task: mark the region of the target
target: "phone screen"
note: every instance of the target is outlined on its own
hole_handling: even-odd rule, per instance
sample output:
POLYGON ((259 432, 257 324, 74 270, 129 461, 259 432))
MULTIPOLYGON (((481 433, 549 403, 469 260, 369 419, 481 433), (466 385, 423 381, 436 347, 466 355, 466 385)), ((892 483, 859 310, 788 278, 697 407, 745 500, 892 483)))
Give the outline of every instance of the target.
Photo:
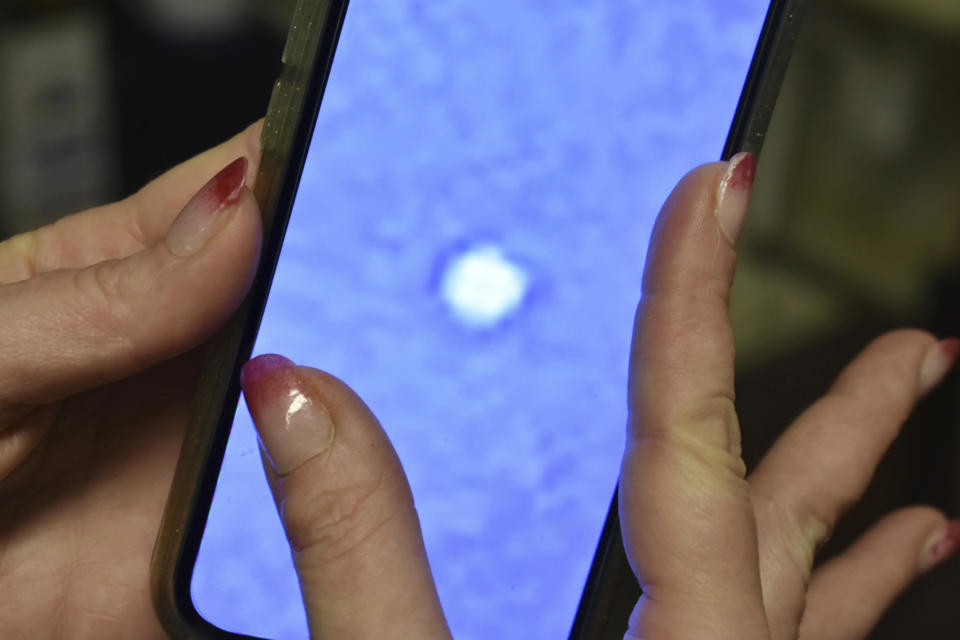
MULTIPOLYGON (((624 435, 628 349, 650 228, 664 198, 687 169, 719 156, 767 9, 767 0, 492 1, 353 0, 347 15, 254 353, 277 353, 330 372, 352 385, 378 416, 398 451, 412 486, 434 575, 451 629, 457 638, 559 638, 568 635, 617 479, 624 435)), ((261 467, 254 427, 242 402, 236 417, 192 580, 193 601, 204 618, 225 630, 273 638, 306 638, 306 622, 290 555, 261 467)))

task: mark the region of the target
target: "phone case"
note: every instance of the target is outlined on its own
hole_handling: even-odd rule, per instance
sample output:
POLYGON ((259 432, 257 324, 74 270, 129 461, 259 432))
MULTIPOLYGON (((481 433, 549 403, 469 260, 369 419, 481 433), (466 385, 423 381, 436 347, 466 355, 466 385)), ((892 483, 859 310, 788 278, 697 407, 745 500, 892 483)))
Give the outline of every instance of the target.
MULTIPOLYGON (((759 156, 799 30, 807 0, 772 0, 721 157, 725 161, 737 153, 747 151, 759 156)), ((570 640, 621 640, 625 632, 629 617, 642 592, 629 564, 623 545, 618 510, 618 496, 615 492, 570 635, 570 640)))
POLYGON ((275 85, 261 137, 261 163, 254 191, 262 212, 264 237, 261 261, 248 296, 228 322, 210 341, 190 423, 180 454, 154 550, 151 569, 151 595, 160 623, 173 639, 218 638, 240 639, 250 637, 223 631, 204 620, 193 605, 190 590, 191 575, 212 499, 240 392, 239 367, 251 354, 285 231, 349 0, 298 0, 283 55, 284 68, 275 85))

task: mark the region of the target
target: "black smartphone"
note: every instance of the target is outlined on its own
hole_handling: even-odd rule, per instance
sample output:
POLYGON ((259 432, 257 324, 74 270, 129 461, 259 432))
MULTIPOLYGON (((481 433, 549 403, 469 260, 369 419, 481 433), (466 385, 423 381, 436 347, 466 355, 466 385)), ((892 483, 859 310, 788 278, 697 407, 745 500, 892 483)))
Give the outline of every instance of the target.
MULTIPOLYGON (((624 398, 631 327, 651 225, 663 199, 686 169, 716 156, 735 121, 729 150, 758 149, 777 85, 776 60, 785 52, 797 2, 756 0, 697 2, 662 0, 496 2, 397 0, 382 2, 304 0, 298 5, 281 79, 265 127, 262 171, 255 190, 266 217, 263 262, 247 302, 215 341, 154 557, 154 599, 163 624, 174 637, 306 638, 306 622, 288 549, 263 475, 252 423, 239 398, 239 368, 252 353, 277 352, 336 374, 357 390, 384 424, 410 477, 435 578, 452 631, 459 638, 555 638, 570 635, 599 540, 604 550, 616 539, 604 522, 617 479, 626 414, 624 398), (743 102, 740 98, 744 78, 752 67, 743 102)), ((582 637, 604 587, 597 570, 574 633, 582 637)))

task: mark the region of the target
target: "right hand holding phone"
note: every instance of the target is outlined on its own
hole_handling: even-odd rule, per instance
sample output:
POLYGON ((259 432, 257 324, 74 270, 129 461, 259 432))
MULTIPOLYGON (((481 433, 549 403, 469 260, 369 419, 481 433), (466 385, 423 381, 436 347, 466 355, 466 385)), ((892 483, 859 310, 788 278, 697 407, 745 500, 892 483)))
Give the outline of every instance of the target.
MULTIPOLYGON (((866 636, 892 601, 920 575, 953 554, 960 545, 960 527, 929 507, 912 507, 888 515, 842 555, 813 571, 814 555, 845 510, 858 500, 917 399, 938 384, 956 360, 960 343, 913 330, 895 331, 876 340, 842 372, 830 391, 795 421, 750 476, 740 455, 740 431, 734 405, 734 350, 727 303, 736 261, 736 242, 749 202, 756 160, 747 154, 696 169, 681 182, 661 211, 650 247, 631 355, 627 444, 621 471, 620 508, 626 550, 645 593, 633 611, 627 639, 852 640, 866 636)), ((367 407, 347 386, 329 375, 276 356, 260 356, 246 365, 243 378, 244 393, 260 434, 268 478, 294 554, 313 638, 446 638, 450 636, 433 583, 410 490, 389 439, 367 407)))
POLYGON ((795 420, 749 476, 740 454, 741 434, 734 403, 734 344, 727 305, 736 262, 736 242, 748 207, 755 166, 753 157, 742 153, 731 161, 698 168, 682 181, 661 212, 650 246, 631 354, 628 433, 620 486, 620 510, 627 553, 645 593, 633 612, 627 637, 647 640, 664 638, 853 640, 865 637, 897 596, 920 575, 951 555, 960 543, 959 528, 931 507, 901 509, 880 521, 844 553, 814 571, 814 555, 845 511, 861 498, 879 462, 919 398, 939 383, 957 359, 959 343, 914 330, 895 331, 876 339, 842 372, 826 395, 795 420))

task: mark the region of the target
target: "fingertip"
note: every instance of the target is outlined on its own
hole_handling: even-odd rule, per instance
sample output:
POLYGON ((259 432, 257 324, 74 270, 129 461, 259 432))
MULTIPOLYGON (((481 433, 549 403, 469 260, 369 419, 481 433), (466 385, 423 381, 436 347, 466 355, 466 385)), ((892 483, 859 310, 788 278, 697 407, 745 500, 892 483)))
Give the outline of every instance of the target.
POLYGON ((960 357, 960 341, 955 338, 948 338, 932 344, 926 351, 921 362, 918 377, 918 391, 919 395, 925 395, 938 386, 953 368, 960 357))
POLYGON ((696 208, 714 209, 716 202, 717 192, 728 166, 727 162, 712 162, 697 166, 683 176, 666 201, 664 211, 672 211, 679 207, 687 209, 696 208))
POLYGON ((717 201, 714 211, 716 219, 721 231, 731 245, 736 246, 744 223, 751 198, 757 163, 756 156, 751 153, 746 152, 735 155, 728 163, 717 189, 717 201))
MULTIPOLYGON (((725 238, 715 218, 719 192, 729 164, 725 162, 715 162, 698 166, 683 176, 666 200, 656 220, 651 236, 643 280, 643 289, 645 294, 673 284, 682 276, 702 271, 701 265, 714 269, 714 265, 705 264, 712 253, 717 240, 725 238)), ((702 279, 701 275, 695 275, 695 279, 702 279)))
POLYGON ((203 249, 209 242, 225 225, 229 224, 231 217, 245 191, 247 171, 249 164, 245 157, 241 156, 222 169, 196 193, 178 215, 168 230, 164 242, 172 254, 180 258, 190 257, 203 249))
POLYGON ((262 447, 274 471, 281 477, 291 474, 308 462, 327 451, 333 443, 336 432, 333 421, 321 397, 293 362, 282 356, 270 354, 253 359, 244 366, 241 372, 241 382, 247 404, 255 423, 262 447))
POLYGON ((210 237, 197 239, 191 236, 189 228, 175 228, 183 222, 180 218, 170 229, 168 235, 151 248, 117 264, 114 269, 125 274, 117 276, 124 282, 118 293, 125 301, 121 307, 133 309, 126 328, 131 342, 140 352, 139 361, 150 362, 175 356, 198 344, 223 325, 245 297, 254 278, 260 254, 262 231, 258 206, 248 188, 242 186, 237 194, 235 203, 214 214, 221 218, 216 228, 203 228, 204 220, 200 221, 200 235, 207 233, 210 237))
POLYGON ((829 561, 813 573, 808 590, 807 605, 802 618, 801 637, 832 639, 866 637, 895 599, 922 575, 955 554, 960 536, 960 529, 936 508, 928 506, 911 506, 888 514, 869 529, 843 553, 829 561), (851 599, 849 594, 857 594, 857 598, 851 599))
POLYGON ((729 161, 708 163, 697 167, 684 176, 672 194, 665 209, 672 209, 677 206, 693 210, 708 209, 712 211, 719 230, 732 246, 736 246, 746 216, 757 168, 757 158, 753 153, 743 152, 735 155, 729 161))
POLYGON ((920 573, 926 573, 942 564, 955 555, 960 548, 960 520, 946 521, 946 517, 940 516, 943 521, 925 541, 920 555, 919 566, 920 573))
POLYGON ((281 371, 295 367, 294 363, 283 356, 275 354, 265 354, 254 357, 241 368, 240 382, 247 402, 264 400, 265 396, 275 392, 271 383, 277 379, 277 374, 281 371))

